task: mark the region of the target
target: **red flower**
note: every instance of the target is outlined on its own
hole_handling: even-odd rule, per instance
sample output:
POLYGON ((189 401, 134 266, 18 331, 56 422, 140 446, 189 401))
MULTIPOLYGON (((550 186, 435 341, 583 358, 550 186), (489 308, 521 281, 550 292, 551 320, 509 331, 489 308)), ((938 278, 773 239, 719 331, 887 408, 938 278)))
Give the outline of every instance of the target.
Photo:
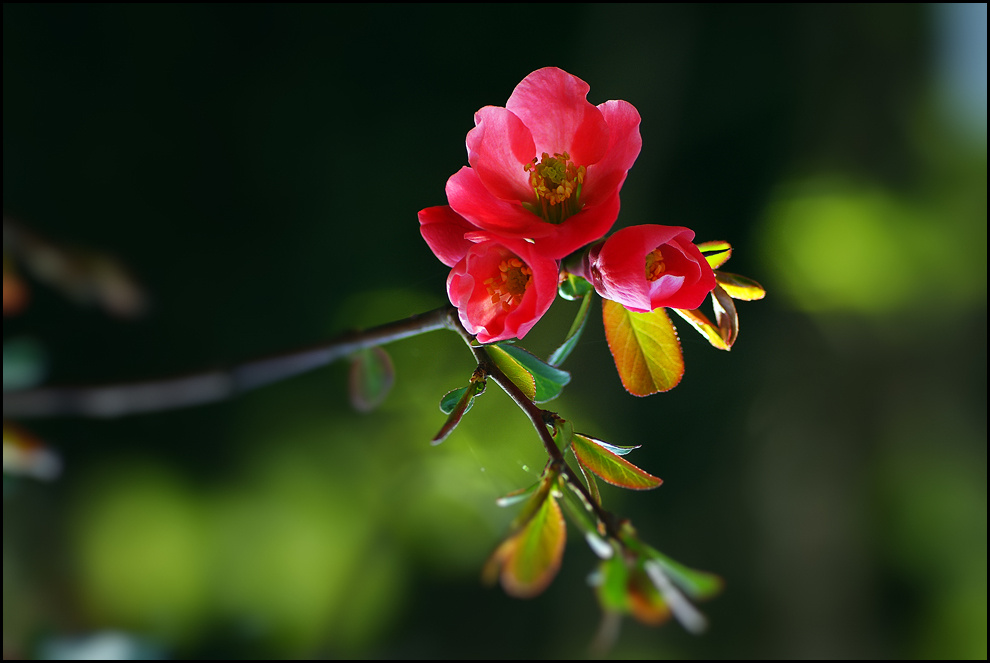
POLYGON ((559 69, 550 67, 534 71, 515 88, 505 107, 486 106, 475 113, 475 127, 466 135, 470 167, 464 167, 447 181, 446 192, 450 206, 473 227, 504 238, 533 239, 543 255, 557 260, 603 236, 615 222, 619 211, 619 193, 627 173, 641 150, 640 114, 626 101, 608 101, 596 107, 585 99, 590 87, 582 80, 559 69))
POLYGON ((619 230, 601 244, 592 247, 587 258, 587 274, 601 296, 619 303, 631 311, 646 312, 661 307, 692 309, 699 307, 707 295, 717 284, 712 268, 692 241, 695 232, 687 228, 656 225, 640 225, 619 230))
POLYGON ((556 261, 543 255, 533 244, 521 239, 503 238, 478 230, 447 206, 426 208, 419 213, 422 235, 439 259, 453 268, 447 280, 449 301, 458 309, 459 318, 464 327, 483 344, 525 336, 548 309, 556 296, 559 266, 556 261))

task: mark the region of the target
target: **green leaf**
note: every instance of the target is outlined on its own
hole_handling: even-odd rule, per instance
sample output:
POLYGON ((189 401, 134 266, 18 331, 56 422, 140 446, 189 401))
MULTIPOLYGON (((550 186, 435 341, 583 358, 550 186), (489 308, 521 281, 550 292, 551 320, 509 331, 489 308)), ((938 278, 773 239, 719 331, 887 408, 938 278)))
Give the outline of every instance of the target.
POLYGON ((756 281, 740 275, 719 271, 715 271, 716 280, 730 297, 745 301, 750 301, 759 300, 765 297, 766 293, 764 288, 756 281))
POLYGON ((553 439, 562 453, 566 452, 567 448, 571 445, 574 434, 573 429, 573 424, 569 421, 560 418, 554 415, 553 429, 553 439))
POLYGON ((723 350, 730 350, 730 346, 727 345, 722 337, 720 330, 714 325, 700 309, 689 310, 679 309, 673 309, 678 315, 691 324, 691 326, 710 342, 713 347, 723 350))
POLYGON ((555 499, 548 495, 539 509, 520 532, 504 542, 496 552, 495 557, 501 564, 500 580, 505 592, 519 598, 530 598, 542 593, 554 578, 559 569, 566 539, 566 530, 561 510, 555 499))
POLYGON ((711 241, 696 245, 705 257, 712 269, 716 269, 726 262, 731 257, 732 249, 729 243, 722 241, 711 241))
POLYGON ((439 408, 449 416, 440 430, 431 441, 434 446, 444 441, 459 423, 461 419, 472 407, 474 399, 485 391, 486 382, 477 372, 468 386, 448 392, 441 400, 439 408))
MULTIPOLYGON (((587 293, 583 297, 574 321, 571 326, 567 334, 563 343, 552 353, 548 359, 548 363, 552 366, 559 366, 570 354, 580 338, 586 325, 592 299, 591 293, 587 293)), ((586 284, 589 282, 582 280, 586 284)))
POLYGON ((613 485, 634 490, 646 490, 658 487, 663 481, 648 473, 599 445, 584 435, 574 434, 572 442, 572 448, 580 463, 585 467, 605 481, 613 485))
POLYGON ((349 376, 349 395, 352 406, 360 412, 367 413, 378 407, 386 398, 394 383, 395 374, 393 364, 387 352, 382 347, 373 347, 359 351, 352 355, 349 376))
MULTIPOLYGON (((532 377, 534 385, 534 395, 531 399, 538 403, 547 402, 559 396, 564 386, 570 382, 571 377, 569 373, 548 364, 526 350, 518 346, 507 344, 495 344, 488 349, 496 347, 506 354, 532 377)), ((502 368, 494 356, 493 360, 502 368)))
POLYGON ((534 400, 536 396, 536 379, 519 361, 507 352, 505 348, 513 346, 509 345, 492 344, 485 347, 492 361, 512 383, 516 385, 528 399, 534 400))
POLYGON ((558 293, 565 299, 571 301, 584 298, 593 292, 593 287, 591 283, 585 279, 568 272, 566 276, 561 282, 558 287, 558 293))
POLYGON ((632 395, 643 396, 669 390, 678 384, 684 372, 684 363, 676 331, 662 307, 648 313, 630 312, 620 304, 609 300, 603 300, 603 318, 607 341, 623 385, 632 395))
POLYGON ((629 446, 623 446, 613 445, 600 439, 585 435, 580 435, 583 437, 592 442, 617 455, 623 456, 636 449, 641 448, 641 445, 629 446))
POLYGON ((628 592, 629 570, 622 555, 614 555, 613 557, 602 562, 599 567, 599 575, 596 579, 596 593, 603 610, 624 613, 629 611, 629 597, 628 592))

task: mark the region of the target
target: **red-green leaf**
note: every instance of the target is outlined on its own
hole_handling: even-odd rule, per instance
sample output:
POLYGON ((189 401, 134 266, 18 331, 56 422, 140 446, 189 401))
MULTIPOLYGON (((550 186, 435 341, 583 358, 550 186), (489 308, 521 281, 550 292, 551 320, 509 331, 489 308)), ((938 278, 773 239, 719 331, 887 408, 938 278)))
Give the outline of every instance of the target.
POLYGON ((715 271, 716 279, 721 286, 732 298, 747 301, 752 301, 762 299, 766 294, 765 290, 760 284, 753 280, 740 275, 719 271, 715 271))
POLYGON ((603 300, 603 318, 607 341, 623 385, 632 395, 645 396, 671 389, 679 383, 684 371, 684 363, 676 331, 662 307, 648 313, 630 312, 620 304, 609 300, 603 300))
POLYGON ((486 350, 494 363, 506 376, 509 380, 519 388, 528 399, 534 400, 536 396, 536 381, 533 375, 526 369, 524 365, 497 344, 486 346, 486 350))
POLYGON ((349 376, 349 395, 352 406, 360 412, 366 413, 372 411, 382 403, 393 386, 395 374, 392 362, 386 351, 379 347, 373 347, 356 352, 352 357, 349 376))
POLYGON ((486 576, 490 577, 501 566, 500 581, 507 594, 520 598, 530 598, 542 593, 556 575, 559 569, 566 539, 564 520, 559 505, 548 495, 539 509, 521 530, 500 545, 486 566, 486 576))
POLYGON ((722 337, 720 330, 709 320, 705 314, 698 309, 691 310, 677 309, 672 310, 689 323, 717 349, 726 350, 730 349, 722 337))
POLYGON ((712 269, 716 269, 726 262, 731 257, 732 249, 729 243, 722 241, 711 241, 696 245, 705 257, 712 269))
POLYGON ((572 447, 581 464, 608 483, 621 487, 636 490, 646 490, 661 486, 662 480, 650 474, 600 446, 584 435, 574 434, 572 440, 572 447))
POLYGON ((448 414, 448 418, 440 430, 431 441, 434 446, 444 441, 459 423, 462 417, 472 408, 475 397, 485 392, 486 380, 476 374, 468 386, 448 392, 441 400, 440 407, 442 411, 448 414))

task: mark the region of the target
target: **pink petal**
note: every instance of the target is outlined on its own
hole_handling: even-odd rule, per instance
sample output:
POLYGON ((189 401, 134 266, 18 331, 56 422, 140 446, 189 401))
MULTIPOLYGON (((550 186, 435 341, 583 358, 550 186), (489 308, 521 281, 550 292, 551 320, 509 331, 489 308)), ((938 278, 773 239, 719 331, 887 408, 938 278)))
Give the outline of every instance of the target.
POLYGON ((455 211, 480 229, 497 233, 505 237, 526 238, 542 237, 554 231, 556 227, 547 223, 517 202, 510 202, 494 196, 485 186, 474 170, 468 167, 463 167, 449 179, 445 188, 449 204, 455 211))
POLYGON ((641 150, 642 141, 639 129, 641 120, 639 113, 632 105, 624 101, 608 101, 598 106, 609 127, 609 142, 607 152, 601 160, 587 168, 586 182, 582 195, 582 200, 591 205, 619 190, 624 182, 627 172, 633 165, 641 150))
POLYGON ((533 72, 517 85, 505 106, 529 128, 535 144, 535 156, 567 152, 575 164, 587 166, 596 163, 605 155, 609 140, 609 128, 600 110, 586 100, 590 87, 584 81, 557 68, 547 67, 533 72))
POLYGON ((489 106, 479 110, 475 115, 476 127, 468 132, 466 140, 470 165, 489 191, 498 198, 515 201, 528 201, 535 197, 524 166, 537 155, 531 133, 519 118, 504 108, 489 106))
POLYGON ((544 253, 552 258, 561 259, 582 247, 598 240, 610 230, 619 213, 620 201, 618 190, 611 197, 595 205, 588 205, 580 212, 559 225, 542 224, 550 228, 550 232, 542 237, 531 235, 544 253))
POLYGON ((472 244, 470 240, 465 238, 465 234, 478 230, 450 207, 445 205, 423 209, 418 213, 421 234, 434 254, 447 266, 452 267, 463 258, 472 244))

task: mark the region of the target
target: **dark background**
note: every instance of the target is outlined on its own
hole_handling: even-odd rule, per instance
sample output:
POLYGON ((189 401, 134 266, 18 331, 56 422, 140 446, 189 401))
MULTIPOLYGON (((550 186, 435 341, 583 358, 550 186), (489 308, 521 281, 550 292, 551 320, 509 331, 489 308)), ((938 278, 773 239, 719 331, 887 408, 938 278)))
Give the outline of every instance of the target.
MULTIPOLYGON (((538 67, 557 65, 589 82, 591 103, 625 98, 642 113, 643 152, 626 181, 618 226, 650 223, 690 226, 700 240, 725 239, 736 249, 725 269, 758 279, 770 293, 762 303, 739 303, 742 334, 732 353, 717 352, 682 323, 686 379, 671 393, 636 400, 619 383, 596 317, 567 365, 575 379, 554 408, 581 430, 619 444, 643 444, 631 459, 666 481, 655 493, 605 492, 606 506, 631 518, 647 541, 688 565, 722 574, 725 594, 703 606, 713 625, 703 637, 626 623, 613 654, 618 657, 986 658, 986 7, 865 6, 737 7, 611 5, 70 7, 6 4, 4 8, 4 213, 52 242, 102 251, 124 262, 150 297, 145 316, 125 320, 74 304, 28 274, 29 307, 4 321, 4 339, 32 337, 47 350, 52 384, 133 380, 193 371, 318 342, 346 329, 387 322, 442 305, 446 273, 419 236, 416 211, 444 202, 444 181, 467 161, 463 139, 481 105, 503 105, 517 82, 538 67)), ((479 570, 513 515, 493 500, 533 481, 543 463, 538 441, 509 399, 491 389, 442 447, 427 444, 444 419, 435 404, 473 370, 470 356, 453 334, 438 332, 392 345, 398 384, 381 409, 363 416, 347 406, 345 365, 332 366, 223 404, 108 421, 61 418, 19 421, 61 454, 66 469, 54 483, 4 479, 4 656, 66 655, 113 631, 129 645, 170 657, 565 657, 582 655, 600 617, 586 578, 595 560, 578 536, 571 539, 560 576, 542 597, 523 602, 479 585, 479 570)), ((560 300, 524 344, 544 357, 561 340, 575 308, 560 300)))

